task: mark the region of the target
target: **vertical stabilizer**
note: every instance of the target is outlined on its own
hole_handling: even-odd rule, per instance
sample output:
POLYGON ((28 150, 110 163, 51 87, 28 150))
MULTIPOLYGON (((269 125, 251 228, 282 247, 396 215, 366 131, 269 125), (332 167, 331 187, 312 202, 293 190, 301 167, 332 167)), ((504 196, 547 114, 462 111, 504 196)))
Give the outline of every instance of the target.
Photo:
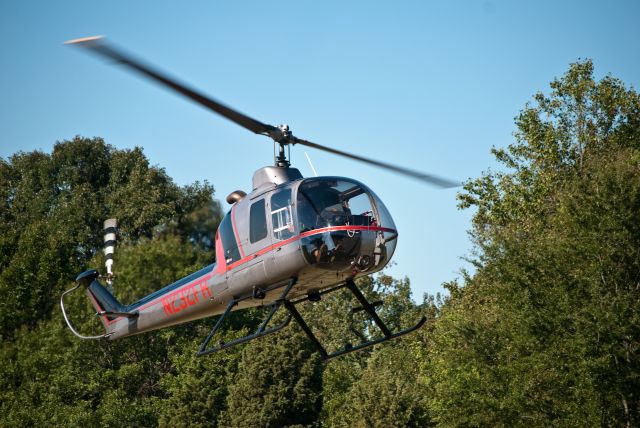
POLYGON ((109 325, 112 320, 127 313, 126 307, 121 304, 98 280, 99 273, 95 270, 90 270, 84 272, 77 277, 76 281, 87 287, 86 291, 93 305, 100 317, 107 331, 109 325))

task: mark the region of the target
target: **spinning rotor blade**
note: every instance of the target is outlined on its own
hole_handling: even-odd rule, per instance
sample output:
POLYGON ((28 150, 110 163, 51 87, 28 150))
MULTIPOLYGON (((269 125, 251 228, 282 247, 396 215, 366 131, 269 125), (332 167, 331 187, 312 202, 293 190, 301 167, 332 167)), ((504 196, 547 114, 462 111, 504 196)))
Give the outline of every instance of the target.
POLYGON ((396 173, 411 177, 441 188, 459 187, 461 183, 433 175, 420 172, 388 163, 371 159, 324 146, 293 136, 285 124, 278 127, 263 123, 241 113, 211 98, 204 95, 169 77, 127 54, 112 46, 101 36, 94 36, 67 41, 65 44, 73 45, 85 48, 94 53, 111 59, 173 90, 212 111, 257 134, 268 136, 282 146, 289 144, 298 144, 328 152, 392 171, 396 173))
POLYGON ((372 165, 382 168, 423 181, 429 184, 442 188, 448 188, 459 187, 461 183, 433 175, 420 172, 388 163, 367 158, 328 147, 323 146, 309 141, 300 139, 294 137, 293 143, 302 145, 324 151, 372 165))
POLYGON ((197 103, 232 121, 241 126, 257 134, 262 134, 269 135, 278 128, 262 123, 235 110, 190 88, 183 84, 162 74, 162 73, 124 53, 115 48, 106 42, 103 36, 95 36, 84 38, 76 39, 65 42, 65 44, 73 45, 85 48, 92 52, 112 59, 118 63, 130 68, 155 81, 170 88, 197 103))

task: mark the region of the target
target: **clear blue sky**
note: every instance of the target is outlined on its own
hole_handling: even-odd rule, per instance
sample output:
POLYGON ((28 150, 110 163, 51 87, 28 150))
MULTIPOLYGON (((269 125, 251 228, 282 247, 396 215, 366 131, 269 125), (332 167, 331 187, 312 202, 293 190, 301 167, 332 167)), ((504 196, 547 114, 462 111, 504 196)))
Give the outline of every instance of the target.
MULTIPOLYGON (((638 88, 640 81, 640 1, 308 1, 38 1, 0 1, 0 156, 5 158, 19 150, 51 150, 54 142, 78 136, 100 136, 118 148, 142 146, 152 163, 162 166, 180 185, 205 179, 214 184, 219 200, 235 189, 250 190, 252 171, 272 162, 273 144, 158 87, 84 53, 61 45, 67 39, 100 34, 206 93, 268 124, 288 123, 297 137, 464 181, 496 166, 489 152, 492 146, 503 147, 512 141, 513 119, 535 92, 548 90, 548 83, 579 58, 593 58, 598 77, 609 73, 638 88)), ((401 232, 392 275, 410 277, 415 297, 443 290, 440 283, 456 278, 471 247, 467 236, 472 212, 456 210, 455 190, 440 190, 345 159, 306 149, 320 175, 348 175, 369 184, 385 202, 401 232)), ((301 147, 292 149, 293 162, 306 176, 313 175, 301 147)))

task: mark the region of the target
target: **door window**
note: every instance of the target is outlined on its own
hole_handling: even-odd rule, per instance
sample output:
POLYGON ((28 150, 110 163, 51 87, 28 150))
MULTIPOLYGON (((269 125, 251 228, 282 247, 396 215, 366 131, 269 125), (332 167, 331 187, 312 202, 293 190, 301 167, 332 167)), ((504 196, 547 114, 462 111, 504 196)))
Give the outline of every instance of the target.
POLYGON ((219 230, 220 238, 221 239, 224 252, 224 256, 227 264, 232 263, 240 259, 240 254, 232 225, 231 216, 231 211, 225 215, 225 216, 220 224, 219 230))
POLYGON ((283 240, 293 237, 294 228, 292 218, 291 193, 291 189, 284 189, 272 195, 271 200, 271 214, 274 239, 283 240))
POLYGON ((250 209, 250 242, 253 243, 260 241, 266 237, 268 233, 267 228, 265 206, 265 200, 261 199, 253 204, 250 209))

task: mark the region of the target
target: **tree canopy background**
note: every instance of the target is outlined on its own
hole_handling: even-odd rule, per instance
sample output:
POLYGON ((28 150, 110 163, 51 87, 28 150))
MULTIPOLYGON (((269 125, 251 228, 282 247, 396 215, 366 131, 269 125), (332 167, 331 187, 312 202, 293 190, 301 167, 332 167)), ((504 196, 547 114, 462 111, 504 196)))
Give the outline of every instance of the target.
MULTIPOLYGON (((408 325, 422 313, 429 315, 429 325, 408 337, 322 364, 303 334, 293 325, 283 333, 200 359, 193 354, 214 320, 205 320, 112 342, 80 342, 67 330, 56 302, 80 271, 101 265, 102 220, 111 216, 119 219, 121 242, 117 252, 115 295, 124 302, 133 301, 213 260, 212 236, 222 215, 209 183, 177 186, 160 167, 151 166, 141 149, 117 150, 100 139, 78 137, 55 144, 52 153, 19 153, 0 161, 0 416, 3 426, 47 425, 132 426, 579 426, 640 424, 639 373, 640 213, 640 97, 611 75, 596 81, 591 61, 572 63, 564 76, 553 81, 549 94, 537 93, 516 117, 515 141, 508 147, 492 151, 504 167, 467 182, 459 196, 461 208, 475 208, 472 227, 474 272, 466 274, 462 283, 449 282, 447 298, 425 296, 419 304, 411 299, 409 280, 378 276, 359 283, 368 296, 386 301, 380 315, 395 325, 408 325)), ((344 318, 353 302, 341 295, 302 309, 325 329, 320 333, 330 346, 340 346, 354 330, 366 331, 367 323, 358 317, 344 318)), ((70 301, 75 322, 84 331, 100 328, 81 293, 70 301)), ((235 315, 228 335, 239 335, 259 323, 259 311, 244 311, 235 315)))

